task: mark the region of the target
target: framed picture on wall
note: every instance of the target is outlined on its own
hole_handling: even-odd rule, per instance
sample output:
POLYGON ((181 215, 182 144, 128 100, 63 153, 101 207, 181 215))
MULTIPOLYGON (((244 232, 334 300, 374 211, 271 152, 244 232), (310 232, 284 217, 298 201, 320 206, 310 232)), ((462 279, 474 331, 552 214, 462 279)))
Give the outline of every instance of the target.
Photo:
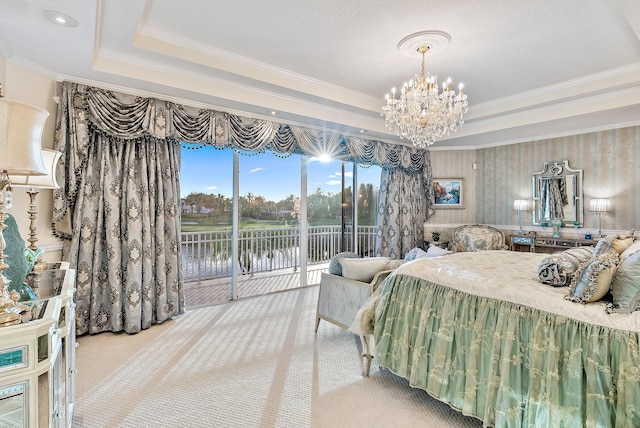
POLYGON ((460 178, 433 178, 433 185, 434 189, 433 196, 433 208, 438 209, 460 209, 464 208, 464 179, 460 178))

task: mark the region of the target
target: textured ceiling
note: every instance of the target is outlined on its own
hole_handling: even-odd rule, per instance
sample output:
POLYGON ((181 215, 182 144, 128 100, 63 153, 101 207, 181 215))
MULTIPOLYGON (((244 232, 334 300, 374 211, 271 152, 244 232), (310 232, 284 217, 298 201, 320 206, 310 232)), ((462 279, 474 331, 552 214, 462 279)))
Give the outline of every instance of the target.
POLYGON ((248 116, 269 117, 273 109, 278 121, 331 129, 375 139, 396 140, 386 131, 380 111, 386 93, 419 72, 421 58, 404 56, 395 48, 402 38, 416 31, 442 30, 452 36, 449 46, 426 57, 426 69, 441 79, 451 76, 455 85, 462 80, 471 103, 464 127, 432 146, 465 148, 490 146, 617 127, 640 124, 640 3, 636 0, 420 0, 328 0, 309 2, 294 0, 264 1, 156 0, 3 0, 0 4, 0 52, 8 61, 43 72, 58 80, 68 79, 113 89, 163 97, 248 116), (47 21, 41 13, 48 9, 64 12, 80 22, 77 28, 62 28, 47 21))

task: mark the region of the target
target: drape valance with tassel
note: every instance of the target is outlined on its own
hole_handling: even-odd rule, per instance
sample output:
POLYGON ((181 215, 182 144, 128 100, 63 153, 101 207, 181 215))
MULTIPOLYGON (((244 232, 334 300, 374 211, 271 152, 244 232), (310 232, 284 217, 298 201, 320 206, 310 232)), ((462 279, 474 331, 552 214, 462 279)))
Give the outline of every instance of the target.
MULTIPOLYGON (((124 94, 71 82, 62 82, 58 91, 77 111, 78 122, 68 128, 71 133, 75 126, 86 128, 91 127, 105 135, 125 139, 135 139, 145 135, 176 144, 182 142, 214 147, 219 149, 230 148, 243 152, 263 152, 268 150, 282 156, 288 156, 295 153, 353 162, 363 166, 378 165, 384 168, 402 170, 405 174, 422 174, 424 195, 427 205, 424 221, 433 214, 430 204, 432 197, 432 182, 429 152, 408 146, 342 135, 334 132, 276 123, 271 121, 237 116, 223 112, 187 106, 163 100, 124 94)), ((82 165, 71 162, 61 163, 61 167, 67 167, 66 173, 58 174, 64 176, 65 190, 56 193, 54 208, 54 231, 59 236, 67 238, 70 232, 68 222, 69 197, 77 193, 77 183, 75 179, 82 165)), ((76 145, 78 159, 86 159, 88 153, 87 141, 78 141, 76 145)))
POLYGON ((355 162, 362 165, 377 165, 392 168, 400 168, 410 171, 422 171, 429 162, 429 152, 404 145, 396 145, 374 140, 346 136, 328 131, 314 130, 306 127, 280 124, 266 120, 241 117, 211 110, 195 108, 157 99, 138 97, 71 83, 64 83, 73 87, 75 105, 85 105, 88 121, 107 134, 124 138, 136 138, 145 134, 168 141, 193 143, 250 152, 262 152, 269 150, 279 155, 304 154, 315 156, 327 156, 333 159, 355 162))

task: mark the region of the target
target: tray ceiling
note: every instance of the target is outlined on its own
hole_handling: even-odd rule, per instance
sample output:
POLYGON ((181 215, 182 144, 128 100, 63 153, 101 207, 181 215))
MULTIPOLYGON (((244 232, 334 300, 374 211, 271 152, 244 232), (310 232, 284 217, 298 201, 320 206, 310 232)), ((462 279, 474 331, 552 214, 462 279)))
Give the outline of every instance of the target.
POLYGON ((513 143, 640 124, 640 3, 635 0, 455 0, 368 0, 305 2, 294 0, 264 1, 133 0, 121 1, 87 0, 3 0, 0 4, 0 52, 7 60, 51 76, 57 80, 71 80, 111 89, 171 99, 183 103, 318 128, 325 128, 373 139, 400 141, 386 131, 380 112, 385 94, 420 71, 420 56, 410 58, 397 51, 397 42, 411 33, 427 30, 444 31, 452 37, 449 45, 426 57, 426 71, 464 83, 470 106, 462 128, 436 143, 432 148, 474 148, 513 143), (43 10, 57 10, 75 18, 80 25, 69 29, 46 21, 43 10))

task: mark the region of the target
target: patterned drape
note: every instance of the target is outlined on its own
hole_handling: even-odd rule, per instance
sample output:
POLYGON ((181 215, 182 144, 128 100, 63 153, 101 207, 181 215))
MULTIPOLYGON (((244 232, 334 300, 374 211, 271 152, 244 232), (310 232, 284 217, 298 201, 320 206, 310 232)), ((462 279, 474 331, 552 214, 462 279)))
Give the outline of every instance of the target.
MULTIPOLYGON (((255 153, 269 150, 283 157, 296 153, 354 162, 364 166, 379 165, 391 172, 397 181, 412 177, 408 186, 427 203, 427 217, 416 202, 401 209, 412 212, 415 230, 408 231, 409 223, 397 221, 395 210, 380 205, 381 218, 385 225, 379 232, 379 237, 387 242, 402 234, 421 235, 424 220, 434 213, 430 206, 432 199, 430 152, 411 147, 345 136, 332 132, 231 115, 221 112, 176 104, 167 101, 124 94, 70 82, 62 82, 58 89, 60 100, 56 132, 56 148, 63 153, 57 173, 63 189, 54 192, 53 228, 56 235, 70 241, 65 247, 65 256, 78 270, 78 332, 121 331, 134 332, 184 311, 180 268, 179 169, 179 143, 183 142, 255 153), (413 181, 416 176, 422 176, 421 187, 413 181)), ((409 250, 403 244, 394 254, 401 254, 409 250)))
POLYGON ((402 259, 411 248, 422 246, 424 238, 424 206, 425 202, 424 198, 425 180, 421 173, 409 172, 397 168, 393 169, 383 168, 380 186, 376 248, 376 256, 387 256, 393 259, 402 259))
POLYGON ((141 130, 150 108, 132 97, 88 97, 91 88, 64 84, 60 100, 56 133, 56 146, 63 154, 61 165, 64 171, 63 190, 56 193, 54 204, 54 219, 58 233, 69 240, 64 249, 64 257, 77 269, 76 292, 77 334, 108 331, 134 333, 184 312, 180 247, 179 187, 180 147, 141 130))

